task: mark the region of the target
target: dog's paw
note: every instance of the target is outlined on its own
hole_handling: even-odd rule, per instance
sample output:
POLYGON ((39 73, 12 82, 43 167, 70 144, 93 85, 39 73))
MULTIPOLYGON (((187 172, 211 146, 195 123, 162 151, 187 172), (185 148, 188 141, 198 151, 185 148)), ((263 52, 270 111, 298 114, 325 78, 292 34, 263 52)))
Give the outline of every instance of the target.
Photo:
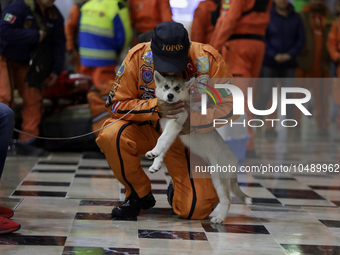
POLYGON ((155 173, 158 172, 161 168, 163 163, 160 159, 159 161, 158 158, 156 158, 153 163, 149 169, 150 174, 151 173, 155 173))
POLYGON ((148 152, 145 154, 145 157, 148 159, 153 159, 157 157, 158 157, 159 153, 158 155, 154 154, 153 150, 148 152))
POLYGON ((253 201, 252 198, 248 197, 245 199, 245 203, 248 205, 252 205, 253 201))
POLYGON ((155 173, 159 171, 160 169, 155 168, 153 165, 149 168, 148 172, 149 171, 151 173, 155 173))
POLYGON ((222 224, 223 223, 225 219, 221 218, 220 219, 217 215, 215 218, 214 216, 211 220, 212 223, 222 224))

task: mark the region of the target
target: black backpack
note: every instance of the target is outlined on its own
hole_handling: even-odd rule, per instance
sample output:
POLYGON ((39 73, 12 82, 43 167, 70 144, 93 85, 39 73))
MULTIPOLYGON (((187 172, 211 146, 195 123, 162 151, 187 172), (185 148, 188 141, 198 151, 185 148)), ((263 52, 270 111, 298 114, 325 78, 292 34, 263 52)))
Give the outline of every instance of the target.
MULTIPOLYGON (((41 87, 41 86, 49 76, 51 72, 52 68, 52 52, 53 48, 52 43, 52 39, 51 35, 47 34, 42 42, 39 42, 35 50, 33 51, 29 65, 31 65, 27 73, 25 78, 25 82, 27 82, 30 87, 41 87)), ((24 0, 26 4, 31 10, 40 30, 47 31, 45 25, 43 21, 41 12, 35 5, 34 0, 24 0)))

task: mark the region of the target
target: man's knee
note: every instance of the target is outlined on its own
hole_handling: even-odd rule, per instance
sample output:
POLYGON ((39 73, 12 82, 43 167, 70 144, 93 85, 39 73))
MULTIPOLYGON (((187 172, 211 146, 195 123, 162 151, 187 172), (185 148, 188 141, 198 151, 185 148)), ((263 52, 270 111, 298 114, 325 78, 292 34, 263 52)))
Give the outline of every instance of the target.
POLYGON ((127 140, 126 137, 127 135, 126 128, 134 123, 131 122, 120 120, 113 124, 112 123, 117 120, 113 119, 109 119, 104 123, 103 127, 107 127, 100 132, 96 141, 98 145, 104 153, 108 147, 112 150, 116 150, 118 148, 117 147, 118 142, 120 146, 127 140))
POLYGON ((198 199, 195 197, 190 201, 179 201, 175 199, 173 201, 173 209, 176 214, 184 218, 191 220, 202 220, 208 217, 211 213, 213 209, 214 203, 214 201, 207 200, 203 199, 198 199))

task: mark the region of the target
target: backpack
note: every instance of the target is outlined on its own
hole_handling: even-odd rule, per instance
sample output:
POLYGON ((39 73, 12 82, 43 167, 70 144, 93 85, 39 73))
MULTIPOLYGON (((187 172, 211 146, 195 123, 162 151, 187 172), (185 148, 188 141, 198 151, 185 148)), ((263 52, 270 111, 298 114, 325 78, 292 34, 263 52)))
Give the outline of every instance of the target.
MULTIPOLYGON (((50 74, 52 69, 52 60, 51 62, 53 46, 52 45, 52 35, 47 34, 42 42, 39 42, 35 50, 34 50, 29 64, 30 66, 25 78, 25 82, 27 82, 30 87, 41 87, 41 86, 50 74)), ((27 6, 29 7, 33 14, 34 18, 38 25, 40 30, 47 31, 45 24, 44 24, 42 16, 39 9, 36 6, 34 0, 24 0, 27 6)))

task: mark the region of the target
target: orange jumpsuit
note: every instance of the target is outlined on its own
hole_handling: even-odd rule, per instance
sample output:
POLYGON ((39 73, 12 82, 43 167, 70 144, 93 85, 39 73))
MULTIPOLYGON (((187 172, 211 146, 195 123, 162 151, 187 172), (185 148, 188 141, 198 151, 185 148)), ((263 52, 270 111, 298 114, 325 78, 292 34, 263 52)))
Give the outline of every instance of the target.
POLYGON ((66 47, 67 52, 68 51, 72 51, 73 63, 75 72, 79 74, 80 68, 80 59, 78 49, 76 49, 75 40, 76 35, 77 37, 76 31, 78 30, 79 24, 80 12, 79 5, 76 4, 71 8, 69 16, 65 24, 66 47))
MULTIPOLYGON (((337 78, 340 78, 340 67, 339 63, 340 55, 340 19, 338 19, 337 22, 334 22, 328 37, 327 46, 328 50, 333 61, 337 63, 337 78)), ((333 85, 333 92, 334 102, 338 105, 340 105, 340 79, 336 79, 333 85)), ((340 131, 340 112, 339 110, 338 115, 336 120, 340 131)))
POLYGON ((217 7, 216 1, 212 0, 207 0, 205 1, 201 1, 195 11, 192 23, 191 31, 190 36, 190 40, 193 41, 202 43, 209 44, 214 31, 214 27, 211 22, 211 12, 215 10, 217 7))
MULTIPOLYGON (((154 68, 152 51, 149 43, 140 43, 130 50, 118 72, 107 102, 106 106, 112 118, 106 121, 104 125, 112 123, 142 102, 144 102, 121 120, 101 131, 96 141, 104 154, 117 179, 125 186, 127 198, 134 191, 140 198, 146 196, 151 190, 150 180, 144 172, 140 164, 140 156, 143 156, 156 145, 158 137, 160 136, 157 100, 155 96, 155 84, 153 76, 154 68)), ((191 169, 188 151, 178 138, 167 153, 164 161, 174 184, 173 210, 176 214, 189 219, 205 219, 212 211, 214 203, 219 201, 210 178, 190 178, 191 169)), ((190 47, 188 63, 184 78, 197 77, 224 78, 225 82, 232 78, 230 71, 218 52, 208 45, 192 42, 190 47)), ((191 112, 191 126, 194 132, 206 132, 213 129, 212 120, 223 117, 234 120, 239 117, 232 114, 232 105, 233 99, 232 95, 221 95, 223 106, 219 105, 211 107, 208 103, 207 114, 202 116, 200 112, 191 112)))
POLYGON ((153 30, 156 25, 163 22, 168 21, 172 21, 172 13, 170 5, 169 0, 129 0, 130 12, 130 16, 132 28, 136 30, 138 34, 147 32, 148 31, 153 30))
MULTIPOLYGON (((217 22, 215 30, 210 44, 222 53, 223 58, 228 66, 229 66, 234 77, 251 78, 258 78, 260 73, 264 56, 265 50, 264 36, 270 19, 270 7, 272 0, 265 1, 253 0, 222 0, 221 9, 221 14, 217 22)), ((247 119, 253 119, 252 115, 247 106, 247 87, 254 87, 255 83, 245 80, 239 78, 239 82, 235 84, 241 88, 245 96, 245 107, 247 114, 247 119)), ((248 126, 248 133, 250 137, 247 144, 247 151, 252 151, 255 149, 254 134, 253 129, 248 126)))
MULTIPOLYGON (((325 25, 325 16, 318 14, 313 13, 311 16, 311 21, 314 38, 314 55, 313 62, 311 70, 307 71, 297 67, 296 74, 296 78, 320 78, 318 79, 309 79, 298 83, 298 87, 303 87, 307 89, 312 91, 313 97, 313 105, 314 111, 313 116, 315 116, 316 123, 319 130, 324 130, 329 127, 329 123, 328 119, 329 115, 329 101, 330 87, 328 83, 329 79, 324 79, 321 84, 321 78, 330 78, 330 73, 323 71, 322 64, 322 51, 325 46, 323 42, 323 33, 325 25)), ((294 119, 300 124, 302 115, 301 110, 295 109, 294 114, 294 119)), ((304 10, 309 10, 307 6, 304 10)), ((295 95, 296 98, 300 95, 295 95)))

